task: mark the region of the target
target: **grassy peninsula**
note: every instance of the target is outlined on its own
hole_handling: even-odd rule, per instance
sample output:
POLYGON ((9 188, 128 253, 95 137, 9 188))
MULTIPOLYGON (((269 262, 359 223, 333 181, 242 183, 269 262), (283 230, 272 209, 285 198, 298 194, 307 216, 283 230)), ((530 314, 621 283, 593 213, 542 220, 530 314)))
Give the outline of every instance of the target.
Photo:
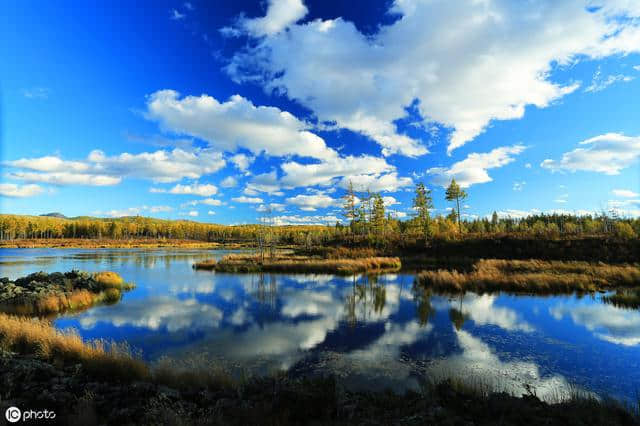
POLYGON ((82 310, 99 303, 114 303, 120 300, 122 292, 134 289, 134 284, 125 282, 123 278, 114 272, 106 271, 91 274, 75 270, 65 273, 51 273, 37 272, 13 281, 6 278, 0 278, 0 311, 24 315, 43 315, 56 314, 61 312, 82 310))

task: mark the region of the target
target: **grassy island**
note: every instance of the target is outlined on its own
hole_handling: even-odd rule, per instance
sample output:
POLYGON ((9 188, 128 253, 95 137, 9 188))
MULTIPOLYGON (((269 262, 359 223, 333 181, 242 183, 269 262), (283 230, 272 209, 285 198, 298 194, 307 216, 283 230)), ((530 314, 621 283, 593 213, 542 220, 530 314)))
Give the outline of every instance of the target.
POLYGON ((606 291, 621 287, 629 287, 640 286, 640 264, 626 264, 616 265, 575 261, 512 260, 490 259, 481 259, 473 264, 471 270, 463 271, 452 269, 427 270, 419 273, 416 279, 418 283, 430 288, 446 291, 462 292, 467 290, 479 292, 492 291, 502 291, 532 293, 560 293, 606 291))
POLYGON ((114 303, 120 300, 123 291, 131 290, 135 286, 130 283, 126 283, 122 277, 113 272, 99 272, 93 274, 74 270, 66 273, 50 273, 38 272, 12 281, 7 278, 0 278, 0 311, 25 315, 44 315, 84 309, 99 303, 114 303))
POLYGON ((358 273, 397 271, 401 268, 401 260, 397 257, 371 257, 330 259, 317 257, 294 255, 277 255, 273 257, 264 257, 252 254, 250 255, 228 255, 217 261, 213 259, 194 264, 194 268, 213 270, 220 272, 242 272, 246 273, 251 272, 315 273, 331 273, 345 275, 358 273))

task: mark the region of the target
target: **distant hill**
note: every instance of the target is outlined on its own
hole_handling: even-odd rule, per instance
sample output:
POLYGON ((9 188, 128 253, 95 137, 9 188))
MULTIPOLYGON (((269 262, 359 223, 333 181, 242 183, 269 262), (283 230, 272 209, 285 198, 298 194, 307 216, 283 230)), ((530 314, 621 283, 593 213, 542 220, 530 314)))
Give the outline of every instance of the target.
POLYGON ((48 217, 65 218, 65 219, 68 218, 64 215, 58 212, 51 212, 53 213, 49 213, 40 215, 41 216, 48 217))

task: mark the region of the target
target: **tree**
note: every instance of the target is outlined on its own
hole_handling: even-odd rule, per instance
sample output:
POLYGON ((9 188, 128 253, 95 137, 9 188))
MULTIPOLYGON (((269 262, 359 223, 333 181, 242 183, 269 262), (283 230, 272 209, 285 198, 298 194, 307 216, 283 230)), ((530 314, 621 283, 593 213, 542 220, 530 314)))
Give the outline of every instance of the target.
POLYGON ((498 215, 496 211, 494 211, 492 215, 491 224, 491 229, 494 233, 495 232, 498 224, 499 219, 498 215))
POLYGON ((383 199, 380 194, 374 194, 372 198, 373 198, 373 202, 371 224, 374 230, 375 234, 379 236, 384 234, 385 220, 385 208, 383 199))
POLYGON ((415 195, 413 203, 416 219, 425 239, 425 243, 430 234, 430 215, 429 210, 433 208, 433 203, 431 195, 431 191, 427 189, 423 183, 418 183, 416 186, 415 195))
POLYGON ((455 179, 452 179, 450 184, 446 191, 446 201, 455 201, 457 209, 457 217, 458 225, 460 233, 462 233, 461 221, 460 212, 460 200, 463 200, 467 198, 467 193, 463 190, 460 187, 456 182, 455 179))
POLYGON ((349 185, 346 193, 344 197, 344 202, 343 207, 344 211, 343 215, 350 221, 350 226, 353 231, 354 223, 358 217, 358 212, 356 208, 356 197, 353 189, 353 185, 351 181, 349 181, 349 185))

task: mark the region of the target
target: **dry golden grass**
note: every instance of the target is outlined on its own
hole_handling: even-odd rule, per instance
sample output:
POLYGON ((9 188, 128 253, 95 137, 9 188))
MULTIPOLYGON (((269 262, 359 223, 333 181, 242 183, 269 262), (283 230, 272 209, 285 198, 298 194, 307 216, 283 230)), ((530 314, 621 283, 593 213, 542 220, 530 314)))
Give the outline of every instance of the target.
POLYGON ((123 291, 130 290, 136 286, 131 283, 126 283, 123 278, 114 272, 106 271, 96 273, 92 275, 93 279, 99 284, 99 289, 95 291, 90 291, 86 289, 79 289, 64 292, 58 291, 42 295, 38 295, 36 299, 31 298, 19 299, 15 302, 3 304, 0 308, 5 312, 23 315, 40 315, 44 316, 66 311, 75 311, 85 309, 102 302, 109 303, 114 303, 120 300, 123 291))
POLYGON ((121 276, 114 272, 108 271, 101 272, 95 273, 93 275, 94 280, 99 283, 105 288, 120 288, 124 284, 124 280, 121 276))
POLYGON ((614 288, 618 286, 633 286, 640 285, 640 267, 636 265, 612 265, 600 263, 529 260, 514 260, 484 259, 475 263, 471 272, 459 272, 455 270, 440 269, 433 271, 422 271, 417 278, 419 283, 436 289, 458 291, 470 290, 479 291, 494 291, 535 292, 542 293, 584 291, 593 291, 614 288))
POLYGON ((210 270, 214 270, 217 263, 216 259, 209 259, 204 261, 195 263, 193 266, 196 269, 210 270))
POLYGON ((195 269, 211 269, 221 272, 279 272, 302 273, 324 273, 347 274, 366 272, 377 272, 401 269, 401 260, 396 257, 373 257, 349 259, 327 259, 303 256, 277 256, 273 258, 265 257, 263 261, 261 256, 233 254, 225 256, 219 262, 207 261, 194 264, 195 269))
POLYGON ((71 364, 80 363, 90 373, 97 376, 125 380, 133 380, 148 379, 150 375, 149 368, 141 361, 133 357, 128 347, 112 343, 108 344, 103 341, 84 342, 78 334, 72 331, 61 331, 54 328, 48 321, 14 316, 0 313, 0 347, 6 350, 25 355, 34 355, 41 359, 53 362, 57 364, 71 364))

